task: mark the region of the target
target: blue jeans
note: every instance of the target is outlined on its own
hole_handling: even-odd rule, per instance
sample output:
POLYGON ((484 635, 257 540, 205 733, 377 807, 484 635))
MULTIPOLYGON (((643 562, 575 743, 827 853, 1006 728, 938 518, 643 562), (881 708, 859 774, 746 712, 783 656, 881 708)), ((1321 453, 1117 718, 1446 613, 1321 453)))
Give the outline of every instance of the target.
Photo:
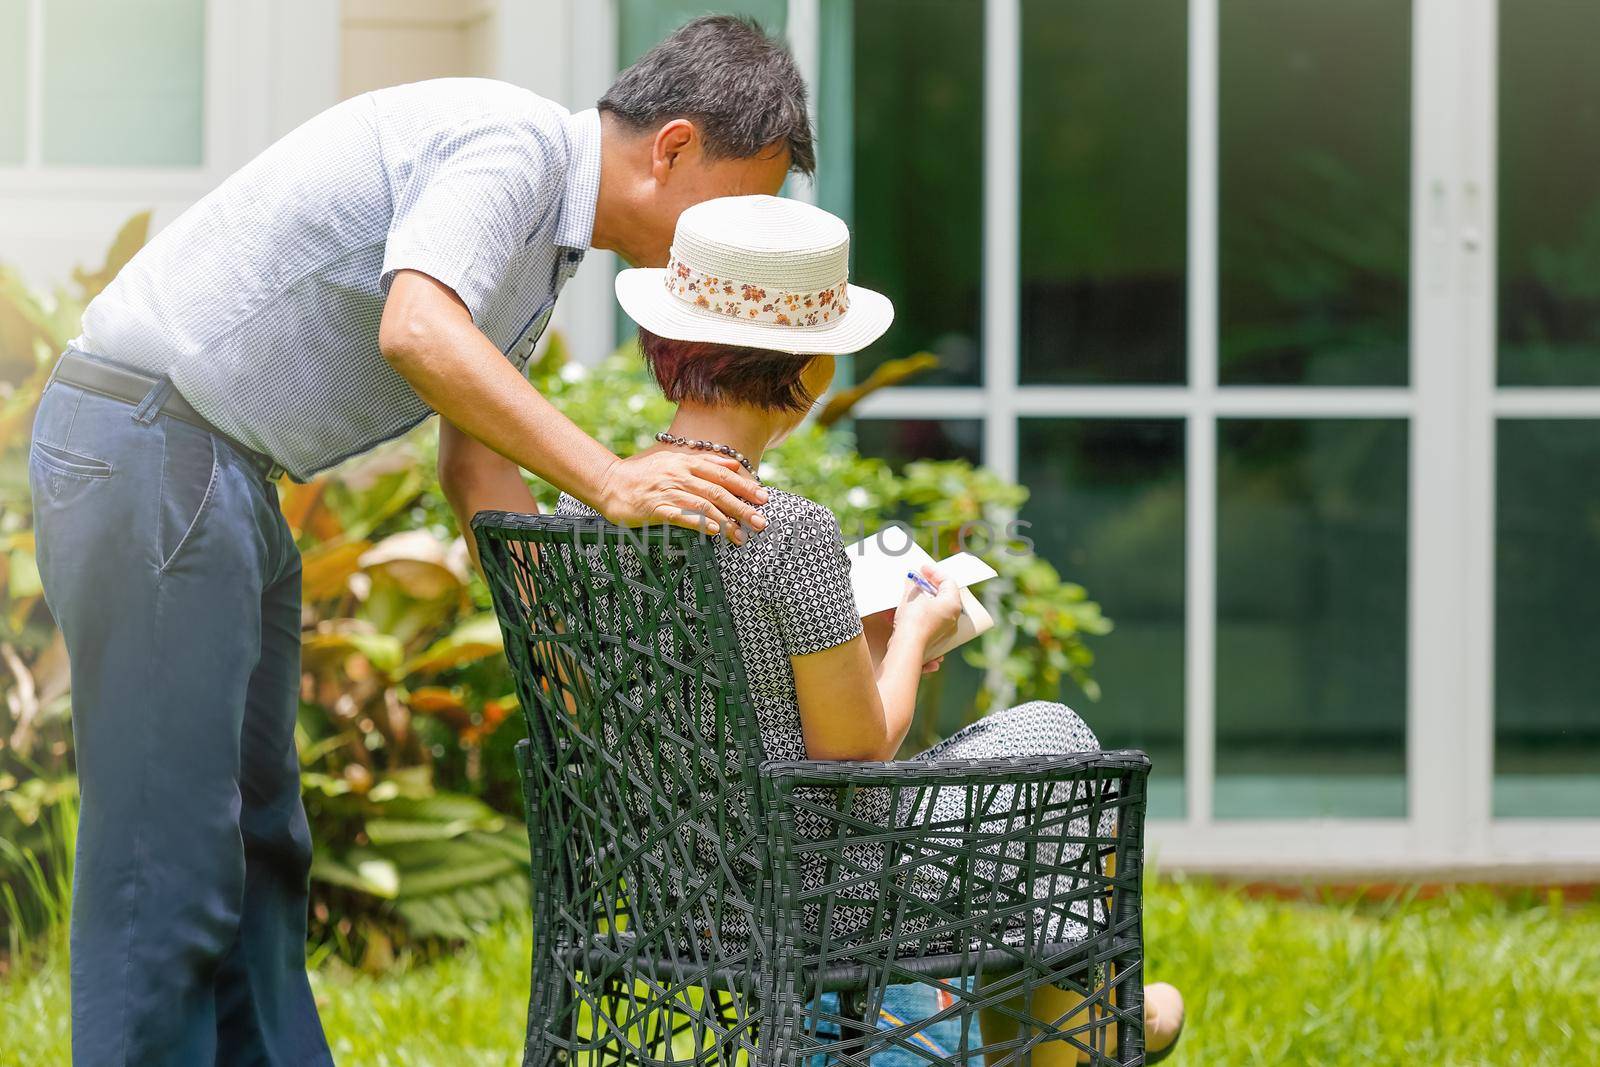
POLYGON ((74 733, 82 799, 71 929, 72 1053, 76 1065, 331 1064, 304 970, 311 841, 300 797, 294 731, 299 685, 300 559, 271 485, 235 448, 206 429, 56 381, 45 392, 35 421, 30 463, 38 557, 47 603, 65 637, 71 663, 74 733))
MULTIPOLYGON (((909 1047, 896 1046, 873 1054, 871 1060, 873 1067, 913 1067, 929 1063, 934 1055, 944 1059, 953 1058, 960 1047, 961 1029, 959 1020, 952 1018, 924 1027, 906 1041, 909 1047)), ((890 986, 885 992, 877 1023, 879 1030, 890 1030, 915 1021, 932 1017, 949 1004, 933 987, 916 984, 890 986)), ((829 993, 820 997, 820 1007, 824 1012, 835 1013, 839 1010, 837 994, 829 993)), ((966 1067, 983 1067, 983 1055, 969 1053, 965 1061, 966 1067)), ((968 1046, 982 1044, 975 1026, 968 1037, 968 1046)), ((822 1067, 821 1063, 813 1062, 812 1067, 822 1067)))

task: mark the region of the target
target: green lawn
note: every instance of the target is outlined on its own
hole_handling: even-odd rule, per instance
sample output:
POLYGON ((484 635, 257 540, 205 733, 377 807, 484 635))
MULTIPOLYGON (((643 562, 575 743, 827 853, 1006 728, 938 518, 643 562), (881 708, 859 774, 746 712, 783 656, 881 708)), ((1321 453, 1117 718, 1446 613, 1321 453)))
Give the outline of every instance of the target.
MULTIPOLYGON (((1358 905, 1257 900, 1201 882, 1162 881, 1151 888, 1148 930, 1152 979, 1175 981, 1189 996, 1190 1024, 1175 1065, 1377 1067, 1400 1064, 1451 1067, 1591 1064, 1600 1056, 1600 904, 1568 905, 1555 896, 1507 900, 1469 889, 1439 900, 1396 900, 1358 905)), ((350 1066, 513 1064, 524 1020, 528 939, 526 926, 513 924, 490 933, 456 956, 426 965, 402 966, 379 980, 357 975, 333 963, 321 963, 314 972, 317 995, 339 1063, 350 1066)), ((56 958, 0 985, 0 1061, 51 1065, 68 1063, 65 961, 56 958)))

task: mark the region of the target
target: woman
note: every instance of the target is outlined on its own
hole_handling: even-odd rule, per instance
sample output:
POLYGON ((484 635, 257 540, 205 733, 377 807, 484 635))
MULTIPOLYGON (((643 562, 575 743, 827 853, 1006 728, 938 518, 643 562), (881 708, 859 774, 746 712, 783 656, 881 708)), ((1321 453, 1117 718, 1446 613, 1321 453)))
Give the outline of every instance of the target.
MULTIPOLYGON (((885 331, 894 314, 886 297, 847 284, 848 230, 836 217, 796 201, 752 195, 707 201, 681 214, 667 268, 623 271, 616 279, 618 298, 639 326, 644 359, 677 413, 651 450, 707 450, 735 458, 755 477, 763 454, 795 429, 834 377, 834 355, 862 350, 885 331)), ((927 651, 952 632, 961 607, 958 588, 931 566, 922 571, 931 593, 910 580, 891 624, 868 637, 856 612, 839 524, 826 507, 770 485, 765 528, 740 546, 719 540, 717 556, 768 759, 887 760, 895 757, 911 725, 920 675, 932 668, 927 651)), ((925 757, 953 758, 1060 753, 1099 749, 1093 732, 1063 704, 1034 702, 990 715, 936 746, 925 757)), ((1147 1046, 1153 1063, 1170 1051, 1183 1021, 1182 999, 1169 984, 1146 989, 1147 1046)), ((1078 1006, 1078 997, 1053 988, 1037 993, 1030 1010, 1041 1018, 1062 1019, 1078 1006)), ((986 1043, 1014 1038, 1016 1024, 997 1014, 983 1019, 986 1043)), ((1057 1043, 1035 1049, 1033 1062, 1041 1066, 1074 1060, 1071 1047, 1057 1043)), ((558 510, 568 515, 594 514, 579 502, 564 496, 558 510)))

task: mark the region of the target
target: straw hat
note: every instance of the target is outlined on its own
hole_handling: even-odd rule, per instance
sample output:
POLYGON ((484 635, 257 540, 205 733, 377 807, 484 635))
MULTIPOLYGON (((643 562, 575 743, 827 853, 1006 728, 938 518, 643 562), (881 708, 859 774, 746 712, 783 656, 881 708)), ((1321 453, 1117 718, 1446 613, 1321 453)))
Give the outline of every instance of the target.
POLYGON ((864 349, 886 331, 893 319, 892 303, 881 294, 848 283, 849 231, 834 215, 803 202, 763 195, 717 198, 687 208, 679 217, 667 268, 625 269, 615 278, 616 297, 633 320, 651 332, 669 339, 737 345, 794 354, 846 354, 864 349))

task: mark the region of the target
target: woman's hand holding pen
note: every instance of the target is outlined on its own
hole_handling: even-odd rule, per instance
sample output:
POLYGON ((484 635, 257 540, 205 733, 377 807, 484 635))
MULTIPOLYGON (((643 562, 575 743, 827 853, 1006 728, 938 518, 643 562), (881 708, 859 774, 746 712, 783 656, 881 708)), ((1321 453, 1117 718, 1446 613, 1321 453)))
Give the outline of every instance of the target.
POLYGON ((945 580, 936 567, 924 564, 920 573, 909 573, 905 592, 894 616, 894 632, 890 641, 914 641, 921 652, 953 634, 962 609, 959 584, 945 580))

